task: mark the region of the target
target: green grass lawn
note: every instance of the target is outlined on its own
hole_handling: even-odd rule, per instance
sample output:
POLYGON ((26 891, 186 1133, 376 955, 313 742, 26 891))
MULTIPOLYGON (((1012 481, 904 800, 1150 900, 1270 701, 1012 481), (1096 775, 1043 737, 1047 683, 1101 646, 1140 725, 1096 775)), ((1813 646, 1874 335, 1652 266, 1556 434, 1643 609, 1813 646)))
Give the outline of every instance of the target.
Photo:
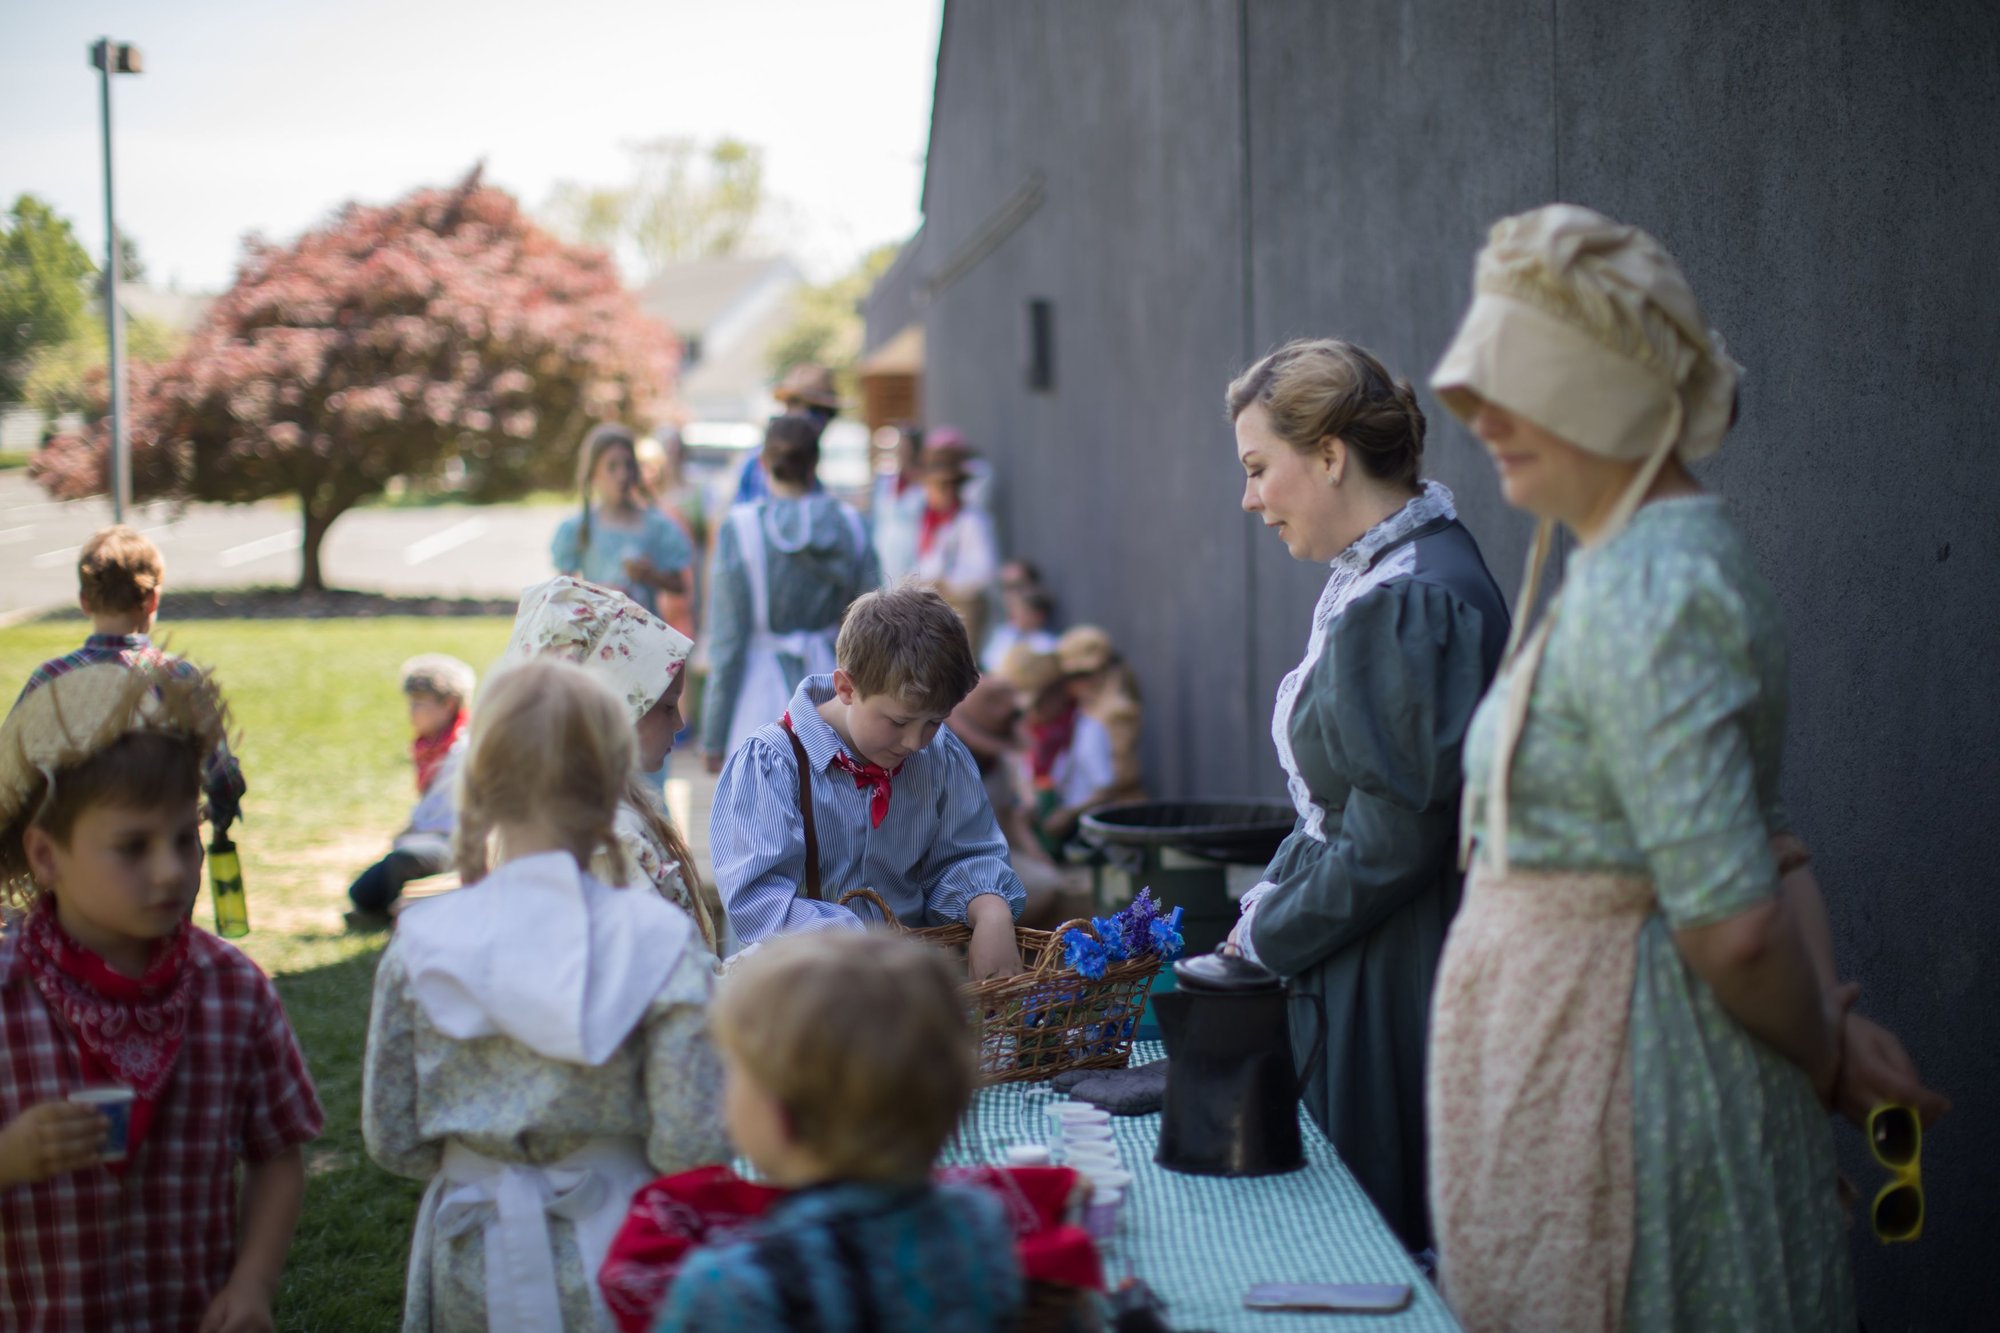
MULTIPOLYGON (((347 936, 340 920, 348 879, 384 851, 414 798, 399 664, 417 652, 448 651, 484 672, 504 646, 511 624, 503 618, 189 621, 159 627, 172 649, 216 670, 242 735, 237 751, 251 787, 235 835, 241 855, 253 930, 240 945, 275 978, 327 1110, 326 1133, 308 1152, 310 1186, 276 1313, 279 1328, 287 1330, 377 1330, 397 1327, 417 1186, 383 1173, 366 1160, 359 1129, 360 1081, 373 970, 383 938, 347 936)), ((76 647, 86 630, 81 621, 0 628, 0 688, 11 695, 38 662, 76 647)), ((195 919, 213 922, 205 891, 195 919)))

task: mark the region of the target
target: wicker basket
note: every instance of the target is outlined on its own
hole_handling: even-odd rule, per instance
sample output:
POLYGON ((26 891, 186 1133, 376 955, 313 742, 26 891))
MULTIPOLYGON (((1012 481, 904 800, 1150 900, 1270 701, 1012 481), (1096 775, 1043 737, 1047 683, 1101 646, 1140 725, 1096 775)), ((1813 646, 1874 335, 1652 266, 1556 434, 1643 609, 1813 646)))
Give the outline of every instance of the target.
MULTIPOLYGON (((1063 934, 1072 927, 1097 938, 1092 923, 1077 918, 1049 931, 1016 926, 1016 942, 1027 970, 1016 976, 966 983, 967 1001, 981 1021, 981 1077, 984 1082, 1043 1081, 1068 1070, 1125 1067, 1129 1064, 1133 1034, 1162 961, 1157 955, 1108 963, 1101 979, 1091 980, 1063 968, 1063 934)), ((838 901, 845 906, 858 899, 872 905, 889 927, 950 950, 962 959, 972 934, 965 924, 918 928, 903 927, 878 894, 864 888, 844 893, 838 901)))

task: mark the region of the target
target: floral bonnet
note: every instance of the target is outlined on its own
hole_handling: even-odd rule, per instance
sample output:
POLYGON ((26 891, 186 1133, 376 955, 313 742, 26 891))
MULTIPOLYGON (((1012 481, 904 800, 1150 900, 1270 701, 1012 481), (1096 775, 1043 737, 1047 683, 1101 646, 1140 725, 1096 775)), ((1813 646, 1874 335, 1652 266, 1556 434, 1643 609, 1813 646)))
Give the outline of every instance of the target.
POLYGON ((618 591, 565 575, 528 588, 522 595, 514 629, 500 662, 501 669, 536 657, 553 656, 579 665, 604 678, 626 707, 635 724, 650 711, 684 668, 693 646, 692 641, 618 591))

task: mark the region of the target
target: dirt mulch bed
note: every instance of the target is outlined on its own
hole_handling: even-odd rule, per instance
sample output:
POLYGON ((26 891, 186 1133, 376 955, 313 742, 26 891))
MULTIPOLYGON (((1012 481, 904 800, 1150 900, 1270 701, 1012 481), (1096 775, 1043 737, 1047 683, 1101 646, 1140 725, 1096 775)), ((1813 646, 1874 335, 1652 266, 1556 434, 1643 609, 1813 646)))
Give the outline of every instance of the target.
MULTIPOLYGON (((304 594, 291 587, 255 587, 243 589, 168 591, 162 595, 159 615, 162 621, 229 619, 295 619, 375 618, 391 616, 438 617, 512 617, 518 608, 516 598, 464 598, 400 595, 336 589, 304 594)), ((73 607, 49 611, 35 619, 45 622, 83 619, 73 607)))

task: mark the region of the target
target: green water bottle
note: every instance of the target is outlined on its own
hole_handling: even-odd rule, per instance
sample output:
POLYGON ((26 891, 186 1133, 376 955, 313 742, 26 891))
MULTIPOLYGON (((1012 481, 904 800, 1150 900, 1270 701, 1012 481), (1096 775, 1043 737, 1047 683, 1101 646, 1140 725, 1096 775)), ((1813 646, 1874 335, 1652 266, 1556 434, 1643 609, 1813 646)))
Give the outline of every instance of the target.
POLYGON ((208 849, 211 891, 215 914, 216 933, 225 938, 238 939, 248 935, 250 928, 239 857, 235 845, 225 832, 218 830, 213 836, 208 849))

